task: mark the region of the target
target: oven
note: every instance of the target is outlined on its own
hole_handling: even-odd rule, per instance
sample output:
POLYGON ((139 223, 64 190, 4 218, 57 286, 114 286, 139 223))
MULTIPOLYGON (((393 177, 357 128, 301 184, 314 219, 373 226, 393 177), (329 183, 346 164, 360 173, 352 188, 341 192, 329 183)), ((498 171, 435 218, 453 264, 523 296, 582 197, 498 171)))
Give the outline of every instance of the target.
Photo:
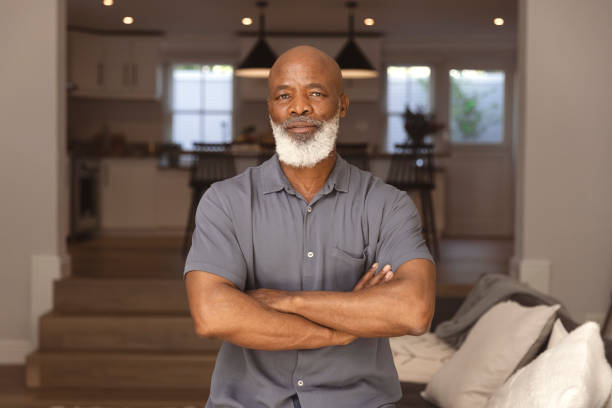
POLYGON ((71 239, 77 239, 91 236, 98 230, 100 223, 100 210, 99 205, 100 183, 100 159, 79 157, 73 157, 72 161, 71 204, 71 239))

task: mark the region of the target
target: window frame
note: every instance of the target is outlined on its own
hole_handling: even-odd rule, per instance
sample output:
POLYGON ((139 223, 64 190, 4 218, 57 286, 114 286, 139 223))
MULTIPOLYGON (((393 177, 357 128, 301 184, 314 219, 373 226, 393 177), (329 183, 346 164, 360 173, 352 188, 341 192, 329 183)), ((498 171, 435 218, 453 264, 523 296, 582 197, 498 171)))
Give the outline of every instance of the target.
POLYGON ((460 151, 474 149, 491 151, 510 148, 511 143, 510 137, 511 135, 508 121, 512 121, 512 83, 513 79, 508 69, 497 65, 483 64, 468 65, 464 64, 448 64, 445 69, 446 79, 445 84, 448 90, 447 105, 444 113, 448 140, 449 148, 460 151), (466 70, 489 71, 501 72, 504 74, 503 121, 501 142, 495 143, 461 143, 453 142, 450 132, 451 108, 451 97, 450 70, 466 70))
POLYGON ((504 51, 495 52, 465 52, 460 55, 453 52, 446 58, 440 58, 441 52, 426 52, 420 57, 407 59, 399 57, 389 58, 385 60, 381 77, 383 89, 381 105, 381 114, 384 119, 383 122, 380 146, 382 152, 393 153, 386 150, 387 142, 387 70, 388 66, 429 66, 431 70, 431 108, 437 119, 448 126, 440 132, 435 150, 441 152, 449 152, 466 153, 511 151, 513 144, 513 140, 516 136, 517 119, 516 92, 514 88, 516 84, 515 65, 512 52, 504 51), (456 144, 451 142, 448 127, 450 119, 450 82, 449 75, 451 69, 491 70, 504 72, 505 77, 504 98, 504 111, 503 142, 498 144, 456 144))
POLYGON ((236 139, 236 125, 237 109, 239 105, 237 102, 238 94, 237 87, 238 89, 235 73, 235 61, 226 57, 221 58, 208 58, 204 59, 196 58, 169 58, 163 62, 162 67, 164 73, 163 88, 162 114, 163 118, 163 141, 167 143, 174 143, 172 131, 173 125, 173 115, 176 111, 172 110, 173 82, 173 66, 176 65, 230 65, 234 71, 232 79, 232 94, 231 123, 230 142, 236 139))
POLYGON ((404 67, 427 66, 430 70, 430 84, 429 95, 430 101, 429 105, 432 112, 436 112, 435 89, 436 85, 434 80, 435 76, 435 69, 434 64, 430 63, 388 63, 384 65, 384 69, 382 77, 383 91, 381 94, 383 99, 381 104, 383 112, 384 121, 382 141, 382 151, 389 153, 393 153, 394 149, 389 150, 388 147, 389 128, 388 130, 389 116, 392 115, 399 115, 396 113, 390 113, 387 102, 388 100, 388 79, 387 72, 388 68, 393 66, 404 67))

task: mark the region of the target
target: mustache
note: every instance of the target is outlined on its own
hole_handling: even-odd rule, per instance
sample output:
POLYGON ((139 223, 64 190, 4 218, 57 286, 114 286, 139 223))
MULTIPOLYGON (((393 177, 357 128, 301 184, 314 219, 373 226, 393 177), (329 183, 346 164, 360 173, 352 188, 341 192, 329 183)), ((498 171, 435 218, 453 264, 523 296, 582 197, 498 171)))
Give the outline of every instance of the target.
POLYGON ((309 117, 301 115, 302 116, 298 116, 290 118, 281 123, 282 128, 286 128, 295 123, 299 122, 303 123, 307 123, 310 125, 317 126, 315 127, 320 128, 325 122, 325 121, 313 119, 309 117))

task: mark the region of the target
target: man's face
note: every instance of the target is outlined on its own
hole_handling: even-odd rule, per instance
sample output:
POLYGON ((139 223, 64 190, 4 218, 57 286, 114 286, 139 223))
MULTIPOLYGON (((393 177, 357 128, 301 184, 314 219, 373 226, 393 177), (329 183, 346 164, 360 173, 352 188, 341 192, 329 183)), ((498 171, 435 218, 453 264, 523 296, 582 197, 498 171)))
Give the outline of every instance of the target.
POLYGON ((298 140, 305 141, 311 138, 317 130, 321 128, 323 122, 330 121, 338 112, 341 118, 345 116, 348 101, 346 96, 340 94, 341 90, 336 78, 330 67, 315 59, 294 59, 274 69, 269 77, 269 88, 268 107, 271 120, 275 123, 283 126, 289 136, 298 140))

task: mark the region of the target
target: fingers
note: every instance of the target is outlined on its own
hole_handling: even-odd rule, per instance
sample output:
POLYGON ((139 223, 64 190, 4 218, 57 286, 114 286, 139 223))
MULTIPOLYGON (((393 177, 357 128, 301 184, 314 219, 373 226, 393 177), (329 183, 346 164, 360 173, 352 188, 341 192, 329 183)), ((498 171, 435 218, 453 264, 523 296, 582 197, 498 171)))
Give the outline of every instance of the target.
POLYGON ((363 288, 366 283, 367 282, 373 277, 378 267, 378 262, 375 262, 369 269, 362 277, 355 286, 353 290, 353 291, 357 291, 363 288))
POLYGON ((375 275, 379 263, 374 263, 367 272, 366 272, 355 286, 353 291, 358 291, 362 289, 374 286, 383 282, 386 282, 393 278, 394 275, 390 265, 386 265, 375 275))
POLYGON ((391 266, 387 264, 387 265, 384 266, 380 272, 365 283, 364 288, 375 286, 381 282, 390 280, 393 276, 393 273, 391 269, 391 266))

